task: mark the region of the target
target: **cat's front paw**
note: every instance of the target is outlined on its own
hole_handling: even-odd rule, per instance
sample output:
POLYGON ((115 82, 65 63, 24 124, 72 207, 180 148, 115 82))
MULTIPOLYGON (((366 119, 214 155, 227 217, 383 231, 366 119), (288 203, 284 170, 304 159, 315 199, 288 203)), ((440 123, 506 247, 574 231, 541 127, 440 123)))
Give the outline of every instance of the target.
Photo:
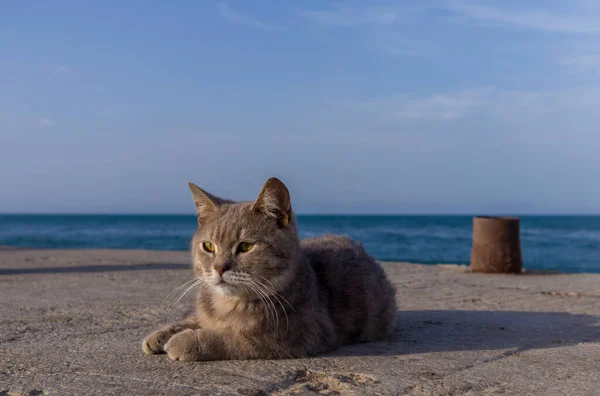
POLYGON ((160 330, 151 334, 144 339, 142 343, 142 347, 143 351, 147 354, 160 354, 165 353, 165 345, 174 334, 170 331, 160 330))
POLYGON ((179 361, 191 361, 204 360, 198 339, 198 331, 188 329, 175 335, 164 345, 164 350, 171 359, 179 361))

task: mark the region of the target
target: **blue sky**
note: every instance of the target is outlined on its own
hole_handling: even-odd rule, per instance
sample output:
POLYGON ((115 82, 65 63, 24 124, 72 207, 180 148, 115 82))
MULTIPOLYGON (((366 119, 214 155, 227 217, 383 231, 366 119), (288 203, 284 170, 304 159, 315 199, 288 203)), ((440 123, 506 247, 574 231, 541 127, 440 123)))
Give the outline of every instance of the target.
POLYGON ((296 212, 307 213, 600 213, 600 2, 589 0, 531 2, 451 0, 417 1, 386 2, 175 1, 153 4, 143 1, 109 1, 1 2, 0 9, 0 212, 103 213, 194 213, 186 183, 190 180, 217 195, 242 200, 254 198, 268 176, 279 176, 289 187, 296 212))

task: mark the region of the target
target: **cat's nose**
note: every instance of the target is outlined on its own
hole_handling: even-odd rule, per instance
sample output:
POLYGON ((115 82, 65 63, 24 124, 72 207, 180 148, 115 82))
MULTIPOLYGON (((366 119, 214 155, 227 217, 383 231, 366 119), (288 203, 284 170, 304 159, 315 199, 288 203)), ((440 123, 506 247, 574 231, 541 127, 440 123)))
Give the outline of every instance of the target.
POLYGON ((222 276, 224 272, 230 269, 230 266, 227 264, 218 264, 220 265, 215 265, 214 268, 219 275, 222 276))

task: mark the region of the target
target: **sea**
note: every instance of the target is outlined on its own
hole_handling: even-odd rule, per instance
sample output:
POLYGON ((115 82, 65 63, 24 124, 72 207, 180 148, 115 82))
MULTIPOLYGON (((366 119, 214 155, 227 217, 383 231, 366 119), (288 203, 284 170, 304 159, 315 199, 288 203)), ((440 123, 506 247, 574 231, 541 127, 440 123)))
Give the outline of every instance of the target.
MULTIPOLYGON (((169 250, 187 250, 197 223, 194 215, 0 215, 0 246, 67 249, 98 248, 169 250)), ((362 242, 369 253, 378 260, 395 261, 430 264, 468 264, 472 245, 472 216, 362 215, 299 215, 298 228, 302 238, 332 233, 347 235, 362 242)), ((521 216, 521 241, 524 266, 527 270, 552 270, 571 273, 600 273, 600 216, 521 216)))

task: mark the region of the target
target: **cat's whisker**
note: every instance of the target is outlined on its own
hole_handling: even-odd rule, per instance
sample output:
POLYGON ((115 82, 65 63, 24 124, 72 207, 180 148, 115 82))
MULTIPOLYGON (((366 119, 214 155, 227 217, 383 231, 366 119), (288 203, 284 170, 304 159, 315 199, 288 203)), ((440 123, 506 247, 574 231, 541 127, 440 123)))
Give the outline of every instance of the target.
MULTIPOLYGON (((288 300, 284 298, 281 294, 276 291, 274 286, 272 282, 268 279, 264 277, 261 276, 262 279, 267 282, 271 285, 271 291, 275 294, 280 298, 283 299, 286 304, 295 312, 295 311, 294 307, 290 304, 288 300)), ((280 291, 282 289, 281 284, 275 279, 272 280, 277 283, 279 287, 280 291)))
POLYGON ((268 310, 269 314, 269 318, 272 318, 273 320, 274 329, 277 330, 279 321, 278 314, 276 308, 267 295, 250 279, 250 280, 243 283, 248 286, 264 303, 268 310))
POLYGON ((259 285, 253 282, 252 283, 253 287, 262 295, 264 296, 265 300, 268 304, 270 310, 271 312, 272 310, 275 321, 275 330, 277 331, 279 327, 279 313, 277 312, 277 308, 270 297, 267 293, 263 291, 259 285))
POLYGON ((260 298, 266 308, 269 315, 267 319, 267 327, 270 321, 274 331, 276 331, 279 327, 279 317, 276 310, 274 305, 268 299, 258 288, 255 284, 250 283, 249 285, 257 296, 260 298))
POLYGON ((180 286, 176 288, 167 295, 163 300, 160 305, 162 306, 165 302, 168 302, 171 297, 176 293, 190 284, 197 281, 198 278, 194 278, 186 282, 180 286))
MULTIPOLYGON (((281 284, 277 279, 273 279, 273 283, 274 281, 277 285, 279 290, 283 290, 284 288, 281 284)), ((294 307, 286 300, 287 303, 293 311, 295 311, 294 307)), ((284 297, 280 295, 282 298, 284 297)), ((263 279, 267 280, 266 278, 263 279)))
POLYGON ((286 319, 286 334, 289 329, 289 318, 287 314, 286 310, 279 298, 277 297, 277 293, 266 285, 255 279, 253 279, 253 281, 257 287, 261 288, 264 294, 268 297, 271 302, 272 300, 271 296, 272 297, 274 297, 281 307, 285 315, 286 319))
POLYGON ((269 308, 273 313, 275 317, 276 323, 276 329, 280 328, 279 327, 279 314, 276 306, 272 300, 271 296, 266 292, 262 286, 253 279, 251 279, 250 282, 255 289, 256 289, 258 293, 265 297, 265 301, 267 301, 269 305, 269 308))
POLYGON ((168 309, 169 310, 171 309, 189 293, 197 287, 201 285, 204 285, 204 279, 200 278, 197 278, 194 283, 190 286, 182 293, 180 295, 170 306, 168 309))
MULTIPOLYGON (((272 293, 273 297, 275 298, 282 308, 283 311, 286 316, 286 320, 289 324, 289 319, 285 308, 282 303, 280 299, 283 299, 291 309, 295 311, 294 309, 288 301, 282 296, 273 289, 275 288, 270 288, 267 286, 258 281, 257 282, 264 287, 266 292, 272 293)), ((264 280, 268 282, 267 278, 263 278, 264 280)))
POLYGON ((195 282, 179 293, 168 306, 167 311, 169 311, 190 292, 199 284, 199 281, 195 281, 195 282))
POLYGON ((191 285, 175 300, 171 306, 171 308, 177 304, 180 301, 188 294, 193 291, 193 290, 199 286, 204 285, 204 280, 200 279, 197 279, 199 280, 195 282, 191 285))
POLYGON ((251 286, 248 282, 244 281, 240 281, 239 284, 239 285, 243 287, 250 297, 256 296, 263 302, 264 302, 264 298, 259 294, 257 293, 255 289, 251 287, 251 286))

